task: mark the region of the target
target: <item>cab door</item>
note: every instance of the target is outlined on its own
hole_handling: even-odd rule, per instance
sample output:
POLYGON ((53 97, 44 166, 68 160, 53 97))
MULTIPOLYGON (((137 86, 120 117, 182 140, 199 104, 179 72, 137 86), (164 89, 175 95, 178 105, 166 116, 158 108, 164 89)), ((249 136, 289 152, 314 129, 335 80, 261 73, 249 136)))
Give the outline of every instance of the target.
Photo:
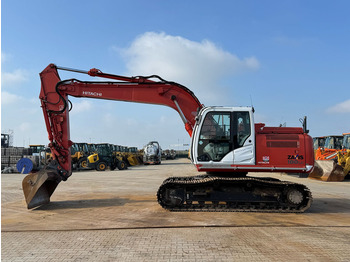
POLYGON ((233 163, 236 165, 255 165, 255 136, 254 123, 252 115, 252 111, 240 111, 238 112, 233 112, 232 120, 233 144, 233 163))

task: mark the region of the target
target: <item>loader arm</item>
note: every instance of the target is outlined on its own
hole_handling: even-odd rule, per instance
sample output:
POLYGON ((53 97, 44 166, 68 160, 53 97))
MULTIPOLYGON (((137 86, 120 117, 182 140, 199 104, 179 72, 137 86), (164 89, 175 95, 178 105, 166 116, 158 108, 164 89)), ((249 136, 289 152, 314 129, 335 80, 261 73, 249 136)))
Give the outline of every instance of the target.
POLYGON ((49 146, 51 150, 53 160, 50 164, 42 173, 27 176, 22 183, 24 194, 29 208, 41 205, 50 201, 50 197, 61 180, 67 180, 71 173, 71 159, 70 148, 73 143, 70 139, 69 116, 70 101, 68 100, 68 96, 135 102, 162 105, 170 107, 177 111, 185 125, 186 130, 191 137, 194 126, 197 113, 203 106, 192 92, 187 88, 177 83, 164 80, 160 77, 155 75, 146 77, 142 76, 130 77, 108 74, 104 73, 97 69, 93 69, 86 71, 65 68, 50 64, 40 73, 41 83, 40 99, 43 112, 49 140, 49 146), (87 74, 94 77, 109 79, 109 81, 99 82, 82 81, 75 79, 61 80, 57 70, 64 70, 87 74))

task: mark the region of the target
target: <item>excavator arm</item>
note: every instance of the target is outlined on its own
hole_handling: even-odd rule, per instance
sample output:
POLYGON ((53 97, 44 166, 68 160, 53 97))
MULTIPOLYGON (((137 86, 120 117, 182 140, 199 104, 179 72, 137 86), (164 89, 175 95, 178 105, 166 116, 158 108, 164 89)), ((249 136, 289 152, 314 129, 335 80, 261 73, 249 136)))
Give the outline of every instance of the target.
POLYGON ((186 130, 191 137, 194 126, 197 113, 203 106, 192 92, 187 88, 177 83, 164 80, 160 77, 155 75, 146 77, 142 76, 130 77, 108 74, 104 73, 97 69, 93 69, 86 71, 65 68, 50 64, 40 73, 41 83, 40 99, 43 112, 49 140, 49 146, 51 150, 53 159, 47 167, 38 173, 31 174, 25 177, 22 183, 24 193, 28 208, 31 208, 50 202, 50 197, 59 183, 63 180, 66 181, 71 174, 71 159, 70 148, 73 143, 70 139, 69 114, 70 102, 68 96, 82 97, 154 104, 167 106, 172 108, 178 112, 185 125, 186 130), (94 77, 98 77, 108 79, 108 81, 98 82, 82 81, 75 79, 61 80, 57 70, 64 70, 87 74, 94 77))

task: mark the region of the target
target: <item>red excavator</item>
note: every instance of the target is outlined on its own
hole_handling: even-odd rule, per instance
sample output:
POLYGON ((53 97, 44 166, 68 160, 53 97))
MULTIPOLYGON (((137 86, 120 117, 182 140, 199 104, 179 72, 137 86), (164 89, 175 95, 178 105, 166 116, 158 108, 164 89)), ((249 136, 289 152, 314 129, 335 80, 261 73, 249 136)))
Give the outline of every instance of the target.
POLYGON ((314 163, 313 142, 306 129, 306 116, 302 128, 284 127, 267 127, 261 123, 254 124, 252 107, 204 107, 189 89, 177 83, 167 81, 156 75, 128 77, 104 73, 97 69, 86 71, 65 68, 50 64, 40 73, 41 85, 40 99, 48 134, 53 160, 41 171, 26 176, 22 183, 24 193, 28 208, 33 208, 50 202, 50 197, 60 182, 68 179, 72 173, 71 164, 69 118, 70 102, 68 96, 147 103, 169 106, 178 112, 185 125, 185 128, 191 137, 191 160, 198 170, 207 174, 189 177, 172 177, 165 180, 157 191, 158 202, 163 208, 173 211, 251 211, 274 212, 303 212, 311 206, 312 198, 310 190, 304 185, 266 177, 255 177, 247 176, 247 172, 271 172, 308 173, 313 169, 314 163), (61 80, 57 70, 64 70, 87 74, 91 76, 110 79, 104 82, 81 81, 76 79, 61 80))

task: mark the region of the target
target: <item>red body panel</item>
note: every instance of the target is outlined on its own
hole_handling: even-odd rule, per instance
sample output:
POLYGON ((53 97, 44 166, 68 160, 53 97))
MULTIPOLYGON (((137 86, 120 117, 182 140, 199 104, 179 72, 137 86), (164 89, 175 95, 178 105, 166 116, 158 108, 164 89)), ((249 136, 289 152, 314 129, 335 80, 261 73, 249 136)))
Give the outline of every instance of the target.
POLYGON ((196 166, 198 171, 211 172, 235 172, 239 173, 244 172, 275 172, 298 173, 307 173, 311 172, 314 165, 314 154, 312 137, 305 133, 302 128, 284 127, 265 127, 265 124, 259 123, 255 125, 255 165, 232 165, 228 166, 221 165, 220 168, 204 164, 197 164, 196 166))
MULTIPOLYGON (((313 143, 312 139, 308 134, 304 133, 302 128, 280 127, 262 127, 261 124, 256 124, 256 167, 271 167, 271 169, 279 169, 284 172, 295 172, 295 169, 303 169, 307 166, 313 166, 314 162, 313 143)), ((305 172, 304 170, 299 172, 305 172)))

